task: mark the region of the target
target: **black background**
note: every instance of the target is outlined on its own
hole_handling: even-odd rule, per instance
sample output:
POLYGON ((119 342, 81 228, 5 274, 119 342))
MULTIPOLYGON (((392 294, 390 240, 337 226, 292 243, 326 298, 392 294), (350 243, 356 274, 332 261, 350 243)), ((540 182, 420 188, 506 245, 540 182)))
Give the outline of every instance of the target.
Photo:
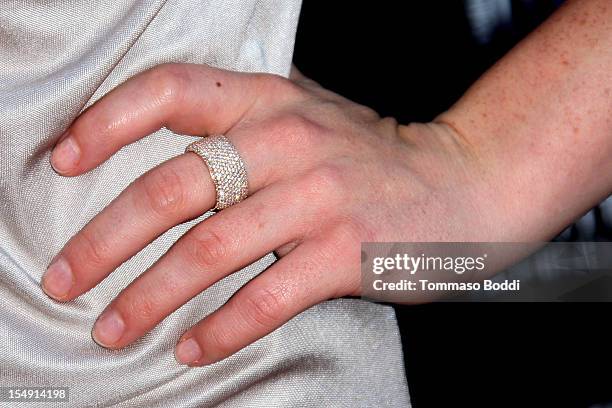
MULTIPOLYGON (((442 304, 396 307, 403 342, 406 371, 414 407, 467 406, 536 406, 587 407, 612 400, 612 361, 610 327, 612 321, 611 306, 603 304, 442 304)), ((493 42, 485 46, 477 44, 471 36, 462 1, 454 0, 352 2, 344 1, 329 2, 305 0, 299 26, 294 61, 300 70, 326 87, 377 110, 383 116, 393 116, 403 123, 429 120, 452 104, 474 80, 554 9, 547 1, 538 2, 530 9, 514 9, 514 24, 499 31, 493 42)))

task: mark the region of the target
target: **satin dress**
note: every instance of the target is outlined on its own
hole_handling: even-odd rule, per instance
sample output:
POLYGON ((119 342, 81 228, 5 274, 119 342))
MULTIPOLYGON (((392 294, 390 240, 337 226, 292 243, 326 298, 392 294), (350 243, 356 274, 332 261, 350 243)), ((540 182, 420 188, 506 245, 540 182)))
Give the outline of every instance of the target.
MULTIPOLYGON (((290 70, 300 0, 65 0, 60 2, 27 0, 2 0, 0 7, 0 386, 44 386, 69 387, 69 401, 45 406, 78 407, 403 407, 410 405, 403 363, 401 341, 393 308, 356 299, 337 299, 314 306, 269 335, 227 359, 207 367, 191 368, 177 364, 173 354, 177 339, 188 328, 222 305, 235 291, 275 261, 272 253, 212 286, 179 309, 137 342, 117 352, 101 348, 90 338, 92 325, 105 306, 126 286, 161 256, 186 230, 210 214, 171 229, 117 269, 98 286, 73 301, 59 304, 45 295, 40 288, 41 276, 51 259, 73 235, 135 179, 149 169, 181 153, 194 137, 174 134, 164 129, 122 149, 103 165, 74 179, 58 176, 49 165, 50 151, 58 137, 82 110, 134 74, 164 62, 201 63, 232 70, 268 72, 287 76, 290 70)), ((39 403, 25 403, 19 406, 43 406, 39 403)))

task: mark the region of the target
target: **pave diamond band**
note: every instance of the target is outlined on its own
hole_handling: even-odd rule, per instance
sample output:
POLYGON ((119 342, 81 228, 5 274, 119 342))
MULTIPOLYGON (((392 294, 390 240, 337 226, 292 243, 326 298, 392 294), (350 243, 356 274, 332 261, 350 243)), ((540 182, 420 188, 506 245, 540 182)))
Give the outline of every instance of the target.
POLYGON ((221 210, 241 201, 248 196, 248 182, 245 164, 238 152, 226 136, 222 135, 212 135, 196 141, 187 146, 184 152, 193 152, 201 157, 207 166, 216 189, 216 204, 213 210, 221 210))

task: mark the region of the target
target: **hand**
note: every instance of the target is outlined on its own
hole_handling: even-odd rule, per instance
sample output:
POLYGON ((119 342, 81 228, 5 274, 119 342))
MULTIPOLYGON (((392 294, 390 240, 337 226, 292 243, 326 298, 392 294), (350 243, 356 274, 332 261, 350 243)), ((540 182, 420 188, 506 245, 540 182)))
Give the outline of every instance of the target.
MULTIPOLYGON (((200 65, 167 64, 139 74, 109 93, 77 118, 54 149, 51 161, 57 172, 65 176, 77 176, 99 165, 122 147, 164 126, 175 132, 189 135, 226 134, 244 158, 249 176, 250 196, 240 203, 219 212, 192 228, 163 256, 110 303, 93 328, 94 339, 101 345, 115 350, 136 341, 184 303, 219 280, 274 250, 281 259, 237 292, 225 305, 183 334, 176 349, 177 360, 190 365, 208 364, 221 360, 272 331, 302 311, 324 300, 360 293, 360 242, 365 241, 456 241, 496 239, 490 227, 494 215, 477 199, 487 187, 482 161, 456 132, 442 122, 400 126, 392 119, 381 119, 375 112, 324 89, 294 70, 290 79, 272 75, 228 72, 200 65)), ((215 205, 215 190, 202 158, 188 152, 163 163, 137 179, 65 245, 43 277, 44 292, 59 301, 69 301, 87 291, 167 229, 199 216, 215 205)))

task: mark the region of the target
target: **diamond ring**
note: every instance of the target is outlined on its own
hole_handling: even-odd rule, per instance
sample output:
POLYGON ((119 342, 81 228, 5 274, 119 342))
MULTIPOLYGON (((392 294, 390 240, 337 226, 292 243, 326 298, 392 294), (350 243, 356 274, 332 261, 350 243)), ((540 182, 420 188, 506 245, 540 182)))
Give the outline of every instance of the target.
POLYGON ((248 181, 245 163, 234 146, 226 136, 222 135, 212 135, 196 141, 187 146, 185 152, 193 152, 202 158, 208 168, 216 190, 216 204, 213 210, 220 210, 240 202, 248 196, 248 181))

